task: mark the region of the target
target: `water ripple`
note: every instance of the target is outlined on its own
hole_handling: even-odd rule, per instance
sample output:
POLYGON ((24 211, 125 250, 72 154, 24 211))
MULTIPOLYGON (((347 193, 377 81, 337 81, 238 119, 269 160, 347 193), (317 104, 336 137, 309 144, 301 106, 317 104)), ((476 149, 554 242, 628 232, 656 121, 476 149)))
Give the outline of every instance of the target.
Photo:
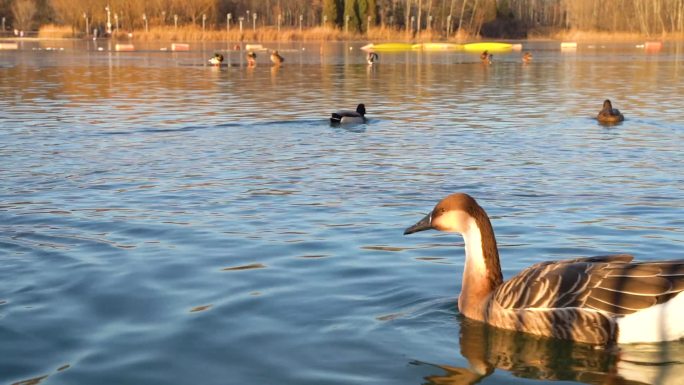
MULTIPOLYGON (((463 262, 462 240, 451 234, 426 233, 404 238, 402 230, 422 217, 442 196, 459 190, 473 194, 489 213, 498 236, 504 276, 509 277, 524 267, 543 260, 623 252, 645 260, 682 258, 684 203, 682 99, 671 96, 684 94, 679 57, 669 49, 651 57, 631 46, 618 45, 563 53, 549 43, 531 43, 536 55, 534 65, 522 66, 518 53, 498 55, 494 66, 482 66, 474 54, 441 52, 382 53, 379 65, 367 67, 359 43, 279 43, 288 61, 277 70, 265 61, 248 70, 241 54, 217 45, 195 46, 190 53, 160 53, 154 43, 143 43, 138 53, 95 52, 93 41, 64 41, 65 52, 19 50, 11 55, 0 54, 0 160, 0 341, 0 382, 112 383, 203 383, 248 382, 296 384, 319 383, 420 383, 440 368, 468 366, 458 336, 467 328, 458 312, 456 302, 463 262), (330 112, 365 102, 370 122, 361 126, 330 126, 330 112), (606 128, 593 120, 606 97, 627 115, 624 123, 606 128), (225 53, 230 66, 214 69, 204 64, 215 49, 225 53), (444 365, 406 365, 412 362, 436 362, 444 365)), ((494 373, 490 383, 509 383, 510 375, 494 373)), ((666 369, 680 369, 681 364, 663 364, 666 369)))

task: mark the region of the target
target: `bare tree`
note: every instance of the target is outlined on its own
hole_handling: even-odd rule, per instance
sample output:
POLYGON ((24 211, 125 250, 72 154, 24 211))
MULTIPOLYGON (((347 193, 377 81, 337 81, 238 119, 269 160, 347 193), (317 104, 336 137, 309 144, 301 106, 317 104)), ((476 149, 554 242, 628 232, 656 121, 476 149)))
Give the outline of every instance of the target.
POLYGON ((15 28, 23 31, 31 29, 33 23, 33 19, 37 11, 36 4, 34 0, 15 0, 11 8, 13 14, 14 20, 14 24, 15 28))
POLYGON ((247 26, 251 26, 253 14, 258 14, 257 26, 276 26, 281 15, 281 25, 295 27, 301 23, 303 28, 320 25, 324 14, 324 5, 336 4, 337 18, 329 9, 326 16, 329 22, 336 20, 335 28, 344 28, 344 13, 350 15, 350 30, 365 30, 370 15, 372 25, 392 24, 411 31, 412 26, 418 30, 424 29, 431 15, 434 27, 446 25, 448 15, 452 16, 451 21, 462 33, 477 34, 481 25, 495 19, 499 15, 512 15, 517 22, 529 29, 539 28, 610 32, 636 32, 649 35, 684 32, 684 0, 434 0, 192 0, 0 0, 0 10, 12 11, 17 26, 23 23, 54 21, 83 30, 86 16, 93 25, 103 25, 106 21, 105 7, 109 5, 112 16, 117 15, 121 29, 143 28, 143 16, 150 25, 172 25, 176 14, 179 24, 200 24, 203 16, 207 16, 208 28, 215 28, 222 23, 225 27, 227 13, 232 14, 233 22, 239 17, 247 18, 247 26), (33 7, 33 13, 28 19, 25 11, 33 7), (416 24, 411 24, 412 16, 416 24))

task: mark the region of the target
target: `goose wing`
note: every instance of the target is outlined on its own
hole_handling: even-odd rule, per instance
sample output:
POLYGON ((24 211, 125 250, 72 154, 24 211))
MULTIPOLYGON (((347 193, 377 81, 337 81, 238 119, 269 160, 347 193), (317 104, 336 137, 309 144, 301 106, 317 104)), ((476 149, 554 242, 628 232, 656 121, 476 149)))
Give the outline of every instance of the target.
POLYGON ((494 295, 494 300, 504 308, 513 310, 536 309, 581 308, 598 310, 616 315, 626 315, 668 300, 684 290, 684 261, 643 262, 634 264, 630 255, 622 254, 539 263, 528 268, 499 287, 494 295))

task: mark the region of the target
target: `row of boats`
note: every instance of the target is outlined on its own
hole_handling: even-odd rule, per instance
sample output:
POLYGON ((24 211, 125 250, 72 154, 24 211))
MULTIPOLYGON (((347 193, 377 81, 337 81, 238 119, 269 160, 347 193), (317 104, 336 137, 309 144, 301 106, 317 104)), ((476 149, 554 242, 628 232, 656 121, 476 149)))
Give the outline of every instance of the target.
POLYGON ((479 52, 485 51, 496 52, 518 51, 522 50, 522 44, 516 44, 496 42, 480 42, 476 43, 461 44, 451 43, 418 43, 414 44, 410 43, 381 43, 377 44, 371 43, 360 48, 365 51, 386 52, 409 51, 456 51, 479 52))

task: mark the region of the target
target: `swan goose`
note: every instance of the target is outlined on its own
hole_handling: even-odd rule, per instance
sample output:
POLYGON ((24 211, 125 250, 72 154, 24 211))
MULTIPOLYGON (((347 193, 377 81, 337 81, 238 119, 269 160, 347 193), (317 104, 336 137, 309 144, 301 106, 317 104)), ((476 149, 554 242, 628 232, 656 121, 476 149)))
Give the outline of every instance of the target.
POLYGON ((654 342, 679 339, 684 336, 684 275, 684 260, 643 262, 633 262, 632 255, 620 254, 538 263, 527 268, 506 282, 503 281, 497 246, 492 226, 486 213, 470 195, 458 193, 446 197, 436 205, 433 211, 403 233, 408 234, 430 229, 461 233, 465 244, 465 265, 462 280, 462 290, 458 300, 459 311, 467 317, 501 328, 597 345, 612 345, 616 343, 654 342))

